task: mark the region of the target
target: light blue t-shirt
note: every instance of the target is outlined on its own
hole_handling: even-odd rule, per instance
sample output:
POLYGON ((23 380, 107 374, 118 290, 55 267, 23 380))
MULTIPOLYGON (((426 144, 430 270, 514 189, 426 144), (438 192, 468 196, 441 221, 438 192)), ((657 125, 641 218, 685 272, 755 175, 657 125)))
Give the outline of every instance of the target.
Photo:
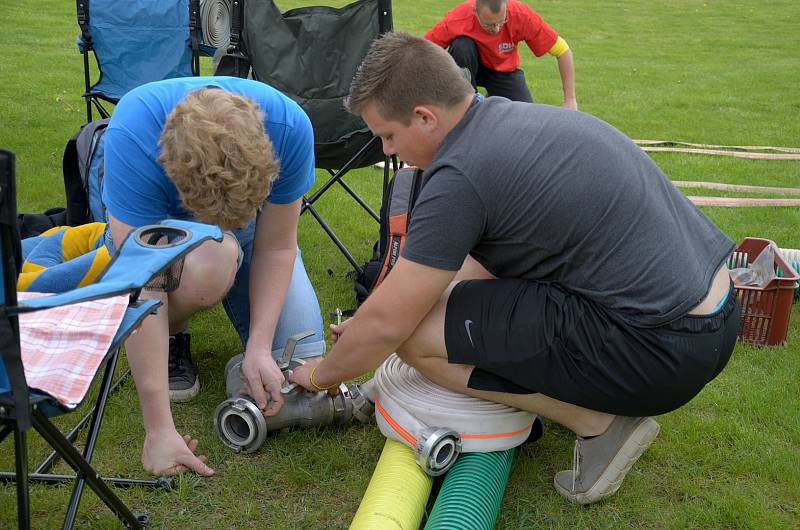
POLYGON ((159 148, 158 142, 168 114, 190 91, 211 86, 250 98, 256 102, 265 114, 265 129, 273 147, 274 156, 280 161, 280 172, 273 184, 267 200, 275 204, 288 204, 299 198, 313 185, 315 178, 314 167, 313 132, 310 120, 298 104, 275 89, 261 82, 233 77, 215 77, 177 78, 145 84, 127 93, 118 103, 104 136, 105 170, 102 198, 107 210, 117 219, 131 226, 139 226, 158 222, 166 218, 192 219, 192 215, 182 204, 177 190, 158 162, 159 148))

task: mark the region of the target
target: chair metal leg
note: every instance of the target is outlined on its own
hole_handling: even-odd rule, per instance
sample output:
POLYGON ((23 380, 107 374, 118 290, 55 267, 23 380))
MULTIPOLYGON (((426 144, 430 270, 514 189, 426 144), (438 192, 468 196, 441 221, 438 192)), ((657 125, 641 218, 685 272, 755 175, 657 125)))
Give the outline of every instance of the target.
POLYGON ((85 461, 81 455, 49 421, 40 411, 34 410, 32 414, 33 425, 37 432, 53 447, 60 452, 65 461, 75 470, 77 474, 81 475, 89 486, 98 496, 117 516, 128 528, 143 528, 142 519, 133 514, 129 509, 110 488, 106 483, 102 481, 91 466, 85 461))
POLYGON ((374 218, 376 222, 380 223, 380 218, 378 214, 359 196, 358 196, 342 178, 338 178, 338 182, 352 197, 370 216, 374 218))
POLYGON ((10 424, 6 424, 1 428, 0 429, 0 443, 2 443, 8 435, 14 431, 14 427, 13 425, 9 423, 10 424))
MULTIPOLYGON (((334 177, 328 180, 326 183, 307 198, 307 203, 312 204, 331 186, 356 164, 372 146, 376 142, 378 141, 378 137, 374 137, 368 141, 352 158, 339 169, 334 177)), ((305 211, 306 207, 305 204, 301 210, 301 213, 305 211)))
MULTIPOLYGON (((88 93, 90 89, 90 77, 89 68, 88 51, 82 51, 84 68, 85 88, 85 93, 88 93)), ((86 104, 87 118, 87 123, 90 123, 92 120, 92 106, 90 98, 85 95, 84 96, 86 104)))
MULTIPOLYGON (((100 477, 101 480, 115 487, 125 488, 137 486, 155 488, 170 488, 174 486, 175 482, 174 477, 162 477, 153 480, 141 479, 135 479, 115 477, 100 477)), ((42 474, 32 472, 27 474, 28 484, 34 483, 50 485, 54 485, 68 483, 73 483, 76 479, 76 475, 69 475, 48 473, 42 474)), ((15 473, 11 472, 2 472, 0 475, 0 482, 17 482, 17 477, 15 473)))
POLYGON ((15 459, 17 483, 17 502, 18 528, 26 530, 30 528, 29 493, 28 478, 26 433, 18 428, 15 422, 14 427, 15 459))
MULTIPOLYGON (((64 437, 73 444, 82 429, 93 417, 97 408, 96 403, 76 424, 64 437)), ((53 451, 31 472, 30 476, 46 474, 50 471, 57 461, 59 457, 57 451, 53 451)), ((114 382, 109 391, 109 395, 115 392, 126 379, 130 372, 129 368, 114 382)), ((2 436, 0 436, 0 441, 2 441, 2 436)))
MULTIPOLYGON (((101 386, 94 409, 90 426, 83 454, 84 460, 89 464, 91 461, 98 436, 107 400, 113 381, 113 375, 115 371, 119 355, 118 349, 109 356, 106 365, 101 386)), ((63 528, 68 529, 73 527, 78 507, 85 483, 85 478, 79 470, 76 474, 76 480, 66 514, 63 528)))
POLYGON ((303 208, 312 214, 323 229, 328 235, 351 265, 357 274, 363 274, 363 269, 358 264, 352 255, 333 231, 311 204, 304 197, 303 202, 303 208))

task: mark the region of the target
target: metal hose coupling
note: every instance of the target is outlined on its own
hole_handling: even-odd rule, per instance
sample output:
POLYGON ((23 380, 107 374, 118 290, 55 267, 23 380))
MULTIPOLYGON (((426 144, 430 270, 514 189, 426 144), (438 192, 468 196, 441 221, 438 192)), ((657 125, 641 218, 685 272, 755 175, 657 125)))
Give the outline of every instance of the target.
MULTIPOLYGON (((225 370, 227 399, 218 405, 214 412, 214 429, 223 444, 237 452, 252 453, 261 446, 269 432, 295 426, 308 427, 345 423, 354 417, 361 422, 370 422, 374 414, 374 403, 369 397, 369 384, 348 386, 341 384, 339 394, 332 396, 326 392, 308 391, 297 385, 285 383, 281 391, 285 403, 276 416, 265 417, 250 396, 242 393, 246 390, 246 385, 241 376, 242 353, 228 360, 225 370)), ((305 361, 292 359, 297 342, 314 334, 309 331, 289 337, 282 357, 277 364, 285 375, 305 361)))
POLYGON ((458 433, 450 429, 436 427, 423 429, 417 438, 415 459, 418 465, 430 476, 438 476, 444 474, 452 467, 461 451, 461 437, 458 433))

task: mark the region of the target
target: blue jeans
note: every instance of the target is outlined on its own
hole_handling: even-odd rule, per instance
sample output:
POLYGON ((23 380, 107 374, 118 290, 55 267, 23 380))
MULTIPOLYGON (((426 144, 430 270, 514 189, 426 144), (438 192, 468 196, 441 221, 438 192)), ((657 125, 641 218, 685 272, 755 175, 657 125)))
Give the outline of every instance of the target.
MULTIPOLYGON (((315 335, 298 343, 293 358, 304 358, 322 355, 325 351, 323 324, 319 302, 305 270, 300 251, 298 248, 291 279, 275 331, 272 347, 272 356, 277 359, 282 355, 287 340, 290 336, 308 330, 314 331, 315 335)), ((249 335, 250 316, 249 293, 249 278, 255 228, 255 220, 246 227, 232 232, 238 241, 243 252, 243 261, 237 273, 233 286, 223 300, 223 305, 244 347, 247 343, 249 335)))

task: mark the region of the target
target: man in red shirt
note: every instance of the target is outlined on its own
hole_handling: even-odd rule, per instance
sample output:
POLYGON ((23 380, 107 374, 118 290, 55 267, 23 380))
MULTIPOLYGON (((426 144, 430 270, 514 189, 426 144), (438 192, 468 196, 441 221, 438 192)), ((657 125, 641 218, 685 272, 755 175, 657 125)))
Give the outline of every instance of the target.
POLYGON ((489 96, 502 96, 512 100, 532 102, 533 99, 520 66, 518 43, 523 40, 538 58, 547 52, 557 58, 564 96, 563 107, 577 110, 574 82, 574 67, 572 53, 567 43, 528 6, 515 0, 467 0, 447 13, 443 19, 425 33, 424 38, 448 50, 458 65, 469 72, 473 86, 484 86, 489 96))

